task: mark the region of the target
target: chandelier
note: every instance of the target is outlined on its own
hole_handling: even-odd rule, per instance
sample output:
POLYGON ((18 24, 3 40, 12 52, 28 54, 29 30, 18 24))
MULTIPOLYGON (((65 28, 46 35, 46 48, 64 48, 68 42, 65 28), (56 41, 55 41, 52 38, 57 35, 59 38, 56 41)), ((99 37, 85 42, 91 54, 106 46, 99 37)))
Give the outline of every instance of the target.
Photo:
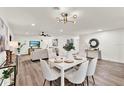
POLYGON ((45 33, 46 32, 42 32, 41 31, 40 36, 46 37, 50 37, 50 35, 45 33))
POLYGON ((77 18, 77 15, 73 15, 71 18, 68 13, 63 13, 65 12, 61 13, 61 18, 59 17, 55 18, 57 19, 57 22, 61 22, 65 24, 66 23, 70 22, 75 24, 76 23, 75 19, 77 18), (70 17, 71 20, 69 20, 70 17))

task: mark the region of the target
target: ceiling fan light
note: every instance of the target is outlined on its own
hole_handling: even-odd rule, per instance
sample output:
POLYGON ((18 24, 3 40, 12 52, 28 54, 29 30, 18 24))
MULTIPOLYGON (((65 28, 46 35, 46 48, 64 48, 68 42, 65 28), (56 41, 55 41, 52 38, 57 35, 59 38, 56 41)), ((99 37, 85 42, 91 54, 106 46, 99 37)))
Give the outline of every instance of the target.
POLYGON ((57 20, 57 22, 60 22, 60 20, 57 20))
POLYGON ((78 22, 74 21, 72 22, 75 24, 78 22))
POLYGON ((63 16, 64 18, 66 13, 62 12, 61 14, 62 18, 63 16))
POLYGON ((76 19, 77 17, 77 15, 73 15, 73 18, 76 19))

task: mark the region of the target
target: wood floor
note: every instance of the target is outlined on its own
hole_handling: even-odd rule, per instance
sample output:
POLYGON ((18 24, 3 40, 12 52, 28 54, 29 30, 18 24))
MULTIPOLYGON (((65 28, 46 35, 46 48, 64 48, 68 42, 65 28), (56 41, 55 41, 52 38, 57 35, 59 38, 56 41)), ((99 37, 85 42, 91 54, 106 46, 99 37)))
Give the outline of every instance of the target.
MULTIPOLYGON (((124 64, 111 62, 105 61, 101 60, 103 61, 98 61, 96 72, 94 76, 95 78, 96 84, 94 85, 99 86, 120 86, 124 85, 124 64)), ((18 72, 16 85, 19 86, 42 86, 43 84, 43 82, 44 78, 43 78, 41 69, 40 64, 39 62, 32 62, 30 61, 30 57, 28 56, 22 56, 20 59, 19 66, 19 70, 18 72)), ((90 81, 90 85, 92 85, 92 79, 90 78, 89 77, 90 81)), ((46 82, 47 87, 49 84, 49 82, 46 82)), ((59 80, 58 81, 59 83, 59 80)))

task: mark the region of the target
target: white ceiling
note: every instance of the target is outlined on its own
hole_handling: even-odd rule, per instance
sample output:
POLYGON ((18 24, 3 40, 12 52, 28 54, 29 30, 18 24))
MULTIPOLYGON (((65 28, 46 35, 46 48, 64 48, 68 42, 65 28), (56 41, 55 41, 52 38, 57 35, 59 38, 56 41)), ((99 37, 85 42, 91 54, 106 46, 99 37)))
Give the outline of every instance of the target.
POLYGON ((108 8, 90 7, 84 8, 86 7, 65 8, 60 8, 60 10, 54 9, 56 8, 46 7, 48 8, 42 7, 37 7, 33 8, 29 7, 17 8, 2 8, 1 6, 0 11, 0 16, 1 16, 7 21, 10 28, 13 32, 14 34, 19 35, 39 35, 39 33, 43 31, 49 34, 54 35, 77 35, 83 33, 96 32, 98 29, 109 30, 124 28, 124 8, 108 8), (77 22, 76 24, 68 23, 67 24, 57 23, 56 17, 60 16, 60 13, 63 12, 63 11, 69 13, 70 15, 75 14, 77 14, 78 15, 77 22), (36 24, 36 26, 31 26, 32 23, 36 24), (60 32, 61 29, 63 29, 63 32, 60 32))

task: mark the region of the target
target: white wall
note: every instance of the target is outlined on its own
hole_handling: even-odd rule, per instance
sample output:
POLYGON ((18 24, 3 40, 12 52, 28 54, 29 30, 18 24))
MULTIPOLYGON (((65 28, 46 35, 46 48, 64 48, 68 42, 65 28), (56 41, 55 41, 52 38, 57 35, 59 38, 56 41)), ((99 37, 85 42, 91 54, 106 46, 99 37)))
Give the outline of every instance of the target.
MULTIPOLYGON (((2 55, 6 52, 4 51, 2 52, 0 52, 0 66, 6 59, 6 55, 2 55)), ((0 29, 0 34, 4 35, 3 31, 0 29)))
POLYGON ((69 39, 73 38, 74 40, 74 45, 76 49, 76 51, 79 51, 79 37, 70 37, 64 36, 52 37, 48 37, 34 36, 15 36, 14 39, 14 41, 17 41, 22 43, 26 42, 26 44, 21 50, 21 54, 28 54, 28 48, 30 48, 29 45, 29 41, 34 40, 36 40, 41 41, 41 45, 41 46, 39 47, 44 48, 52 47, 52 40, 57 38, 58 40, 58 47, 59 49, 63 49, 63 47, 65 44, 67 39, 69 39), (42 41, 40 40, 44 40, 42 41))
POLYGON ((95 38, 99 40, 100 44, 100 45, 99 47, 102 52, 102 59, 113 61, 118 62, 124 63, 124 31, 105 31, 107 32, 92 33, 94 34, 81 35, 80 38, 80 51, 82 51, 90 46, 89 45, 88 43, 91 38, 95 38))
MULTIPOLYGON (((4 23, 4 27, 2 29, 1 24, 0 22, 0 35, 6 36, 5 37, 5 48, 7 48, 9 43, 9 35, 10 33, 9 28, 6 22, 3 18, 0 17, 3 21, 4 23)), ((6 59, 6 52, 4 51, 2 52, 0 52, 0 66, 6 59)))

